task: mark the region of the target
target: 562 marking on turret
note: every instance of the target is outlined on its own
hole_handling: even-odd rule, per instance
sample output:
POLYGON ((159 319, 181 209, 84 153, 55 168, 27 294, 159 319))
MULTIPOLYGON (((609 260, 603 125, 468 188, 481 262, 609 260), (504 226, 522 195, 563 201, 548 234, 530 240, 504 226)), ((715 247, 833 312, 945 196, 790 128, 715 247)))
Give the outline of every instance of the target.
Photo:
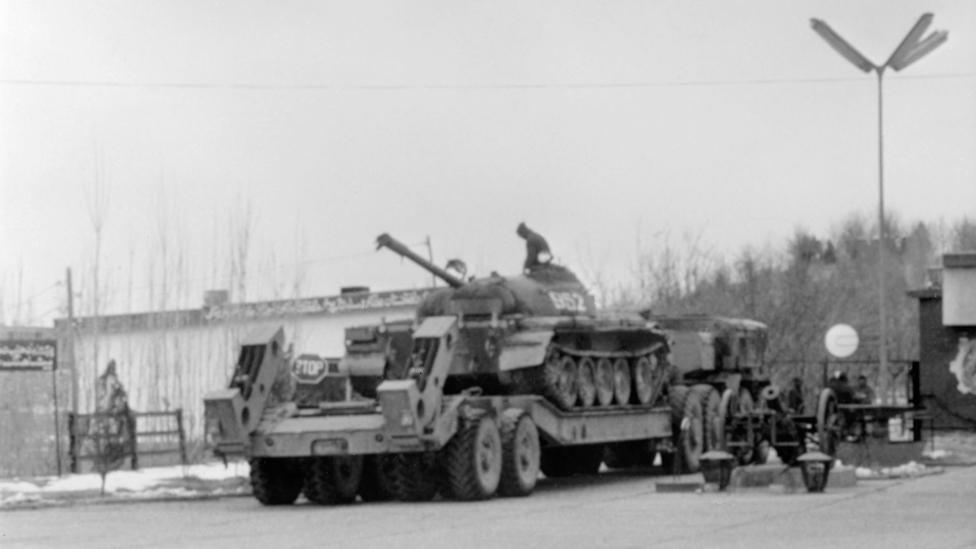
POLYGON ((577 313, 586 313, 586 303, 584 295, 578 292, 568 291, 548 291, 547 294, 552 301, 554 305, 560 312, 577 313))

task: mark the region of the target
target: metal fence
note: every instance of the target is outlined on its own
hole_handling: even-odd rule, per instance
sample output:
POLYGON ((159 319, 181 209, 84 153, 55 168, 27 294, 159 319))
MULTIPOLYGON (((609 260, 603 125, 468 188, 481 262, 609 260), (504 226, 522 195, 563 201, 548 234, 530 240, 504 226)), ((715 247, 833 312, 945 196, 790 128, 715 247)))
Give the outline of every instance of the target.
MULTIPOLYGON (((152 412, 132 412, 129 427, 129 438, 131 442, 126 448, 126 455, 133 470, 139 469, 139 456, 166 455, 178 454, 183 465, 188 464, 182 409, 172 411, 152 412)), ((70 472, 75 473, 80 472, 82 461, 90 461, 97 457, 96 442, 100 437, 115 436, 97 433, 97 419, 110 419, 117 416, 105 413, 87 414, 78 414, 68 413, 70 472)))

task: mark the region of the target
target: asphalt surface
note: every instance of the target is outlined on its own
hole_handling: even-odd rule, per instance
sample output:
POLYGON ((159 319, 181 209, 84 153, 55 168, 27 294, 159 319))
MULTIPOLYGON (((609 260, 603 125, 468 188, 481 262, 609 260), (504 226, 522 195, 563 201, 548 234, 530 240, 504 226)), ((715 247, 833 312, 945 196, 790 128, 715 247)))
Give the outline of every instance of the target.
POLYGON ((823 494, 777 493, 767 490, 727 493, 655 493, 657 477, 605 474, 595 478, 542 483, 532 497, 471 503, 437 501, 423 504, 392 503, 321 507, 300 502, 294 506, 267 508, 248 497, 195 501, 94 505, 0 512, 0 548, 33 547, 109 548, 202 547, 240 548, 335 547, 513 548, 638 547, 673 548, 687 547, 798 548, 976 548, 976 467, 947 469, 946 473, 905 480, 861 481, 856 487, 839 489, 823 494))

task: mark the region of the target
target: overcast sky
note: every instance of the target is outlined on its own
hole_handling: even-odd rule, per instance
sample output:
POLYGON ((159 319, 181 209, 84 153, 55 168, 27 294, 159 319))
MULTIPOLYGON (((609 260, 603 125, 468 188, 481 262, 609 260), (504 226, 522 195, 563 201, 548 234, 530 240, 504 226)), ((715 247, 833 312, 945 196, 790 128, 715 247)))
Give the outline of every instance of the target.
MULTIPOLYGON (((460 256, 477 274, 517 272, 525 249, 513 230, 523 220, 546 237, 559 261, 622 281, 637 254, 690 233, 718 251, 783 243, 798 225, 823 235, 852 211, 874 217, 877 205, 877 81, 839 57, 810 29, 810 17, 823 18, 871 59, 882 63, 922 12, 934 12, 933 28, 949 31, 948 43, 901 73, 885 74, 886 205, 908 219, 949 220, 976 213, 976 1, 568 1, 431 1, 282 2, 122 1, 0 1, 0 281, 8 319, 17 302, 33 296, 34 314, 50 320, 62 303, 65 266, 84 278, 95 252, 90 209, 97 180, 106 192, 102 262, 116 288, 134 287, 136 309, 154 283, 145 272, 158 248, 161 219, 175 244, 186 251, 193 307, 206 288, 227 287, 229 232, 249 203, 254 213, 252 276, 287 284, 303 269, 307 295, 334 295, 342 285, 363 284, 378 289, 416 287, 430 280, 386 252, 371 252, 376 235, 385 231, 413 245, 430 236, 437 262, 460 256)), ((272 297, 259 283, 248 297, 272 297)), ((115 296, 112 307, 125 310, 129 300, 115 296)))

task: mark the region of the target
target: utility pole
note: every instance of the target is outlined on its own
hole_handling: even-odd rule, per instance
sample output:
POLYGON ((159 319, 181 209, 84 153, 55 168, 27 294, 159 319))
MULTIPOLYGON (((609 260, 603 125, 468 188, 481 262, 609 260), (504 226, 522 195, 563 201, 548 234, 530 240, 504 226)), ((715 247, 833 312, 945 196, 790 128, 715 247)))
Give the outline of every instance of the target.
POLYGON ((71 392, 72 412, 76 417, 79 412, 79 383, 77 365, 75 360, 74 345, 74 321, 73 298, 72 272, 69 266, 66 271, 67 307, 67 324, 65 350, 67 361, 71 369, 71 392))

